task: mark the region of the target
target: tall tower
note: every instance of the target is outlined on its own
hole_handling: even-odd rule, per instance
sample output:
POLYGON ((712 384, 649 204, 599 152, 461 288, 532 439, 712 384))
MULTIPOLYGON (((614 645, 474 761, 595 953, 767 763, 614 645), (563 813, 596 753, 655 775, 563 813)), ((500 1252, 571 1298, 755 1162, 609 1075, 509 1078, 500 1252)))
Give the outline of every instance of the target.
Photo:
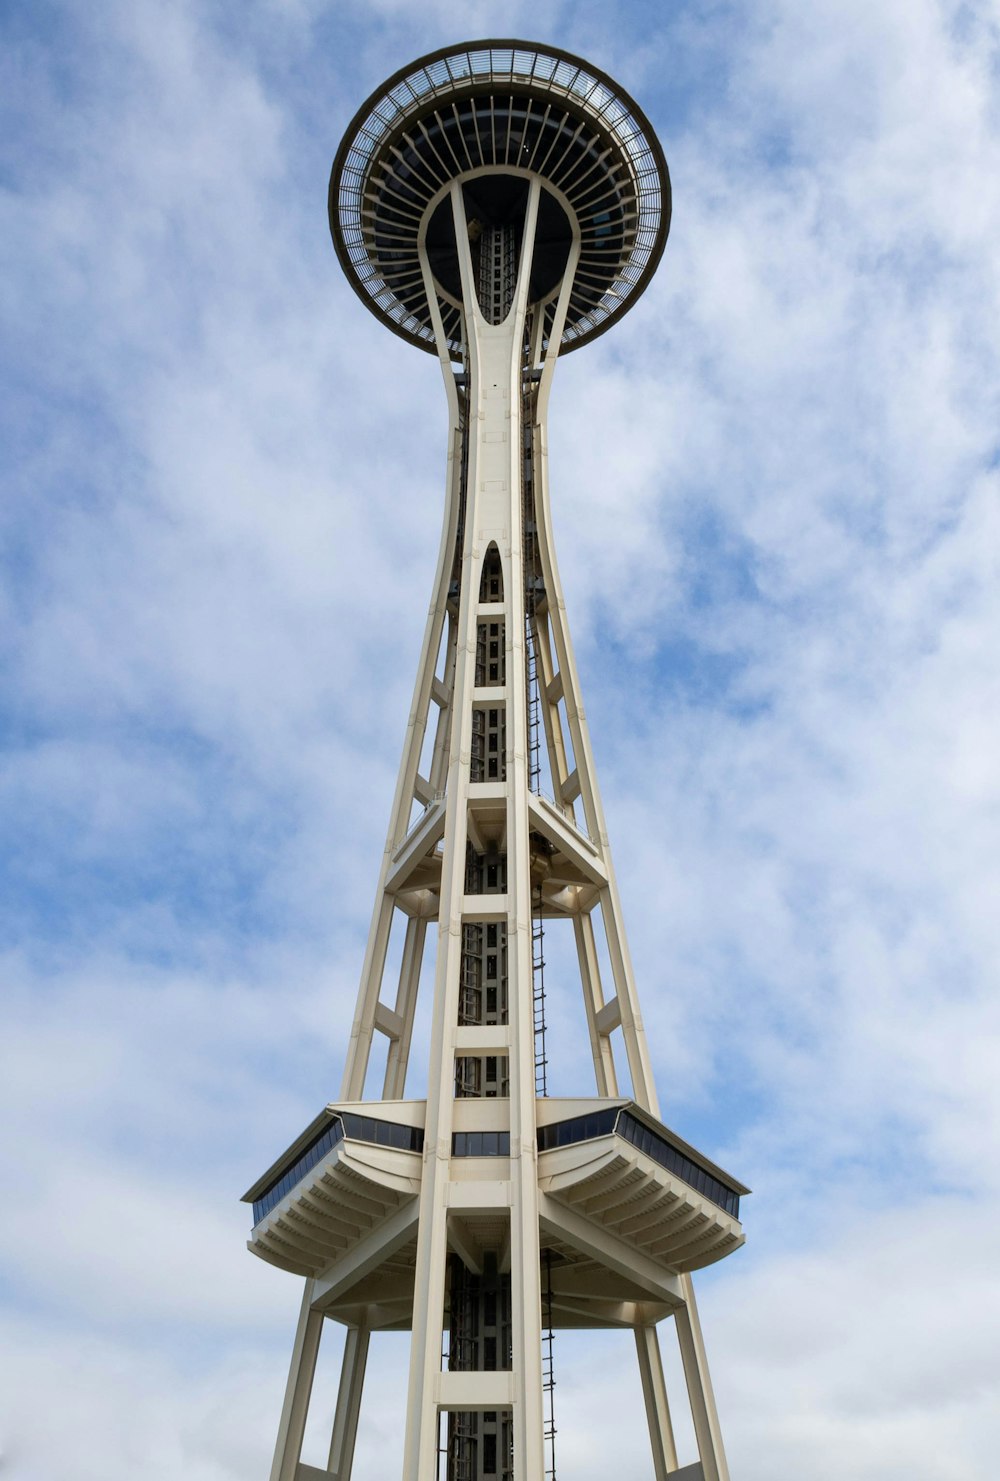
POLYGON ((370 1335, 382 1329, 411 1331, 403 1481, 541 1481, 555 1472, 552 1372, 553 1332, 565 1327, 632 1329, 656 1476, 726 1481, 727 1470, 690 1275, 741 1245, 740 1184, 661 1123, 550 531, 546 411, 556 358, 603 333, 634 303, 655 270, 669 229, 669 182, 663 153, 641 109, 603 73, 556 49, 494 39, 437 51, 391 77, 356 113, 334 162, 328 202, 334 245, 351 285, 383 324, 440 360, 449 411, 448 467, 440 553, 339 1100, 329 1105, 245 1195, 253 1205, 252 1252, 306 1280, 271 1481, 349 1481, 370 1335), (573 932, 597 1095, 548 1098, 543 943, 555 931, 573 932), (299 1459, 321 1333, 328 1318, 348 1328, 327 1469, 299 1459), (675 1323, 700 1459, 679 1470, 656 1329, 665 1318, 675 1323), (405 1098, 418 991, 432 995, 426 1101, 405 1098), (381 1097, 367 1076, 374 1044, 384 1049, 381 1097))

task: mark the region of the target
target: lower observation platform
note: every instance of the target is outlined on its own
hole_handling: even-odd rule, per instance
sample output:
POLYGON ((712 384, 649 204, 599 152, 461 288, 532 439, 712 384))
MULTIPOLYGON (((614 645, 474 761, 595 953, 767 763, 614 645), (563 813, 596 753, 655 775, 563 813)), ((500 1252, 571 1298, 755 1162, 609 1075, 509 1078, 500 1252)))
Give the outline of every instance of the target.
MULTIPOLYGON (((554 1324, 560 1327, 618 1326, 659 1319, 680 1304, 677 1277, 718 1261, 744 1243, 738 1200, 748 1189, 628 1100, 538 1100, 538 1178, 542 1250, 551 1271, 554 1324)), ((255 1209, 249 1249, 279 1268, 315 1279, 315 1303, 332 1316, 382 1329, 407 1329, 411 1325, 419 1196, 424 1158, 424 1101, 397 1101, 353 1104, 329 1105, 243 1197, 255 1209)), ((502 1267, 509 1262, 509 1134, 500 1124, 508 1115, 505 1101, 471 1097, 456 1101, 448 1189, 448 1242, 471 1270, 480 1270, 491 1252, 502 1267)))

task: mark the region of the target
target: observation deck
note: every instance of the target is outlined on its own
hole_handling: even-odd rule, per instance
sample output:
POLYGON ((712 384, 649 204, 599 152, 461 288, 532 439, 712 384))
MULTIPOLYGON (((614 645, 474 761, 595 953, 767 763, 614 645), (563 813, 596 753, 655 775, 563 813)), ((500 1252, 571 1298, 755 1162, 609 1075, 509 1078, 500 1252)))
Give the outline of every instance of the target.
MULTIPOLYGON (((545 1206, 543 1243, 558 1258, 557 1296, 566 1307, 559 1324, 581 1324, 572 1313, 571 1289, 579 1297, 600 1273, 594 1288, 619 1300, 654 1299, 657 1281, 716 1262, 743 1244, 738 1200, 750 1190, 628 1100, 539 1100, 538 1175, 545 1206), (642 1269, 653 1276, 653 1288, 643 1288, 642 1269)), ((375 1116, 372 1103, 327 1107, 244 1196, 253 1205, 254 1225, 248 1247, 264 1260, 295 1273, 328 1279, 340 1303, 356 1304, 365 1289, 360 1283, 389 1252, 395 1260, 393 1300, 382 1290, 386 1324, 405 1326, 410 1318, 417 1205, 424 1162, 424 1101, 385 1102, 375 1116)), ((510 1177, 510 1135, 499 1127, 503 1101, 478 1099, 457 1102, 459 1125, 451 1141, 452 1177, 458 1185, 510 1177)), ((472 1260, 496 1237, 496 1207, 461 1213, 461 1244, 472 1260)))
POLYGON ((531 177, 543 181, 529 297, 545 314, 543 339, 552 324, 556 296, 575 234, 581 250, 560 344, 563 353, 588 342, 616 322, 644 290, 663 252, 670 221, 670 184, 665 158, 650 124, 634 100, 600 70, 563 51, 511 40, 468 43, 434 52, 394 75, 361 106, 348 128, 333 165, 329 195, 330 227, 340 262, 353 288, 387 328, 433 354, 437 349, 420 258, 424 247, 441 304, 443 330, 455 358, 462 358, 462 317, 458 262, 448 188, 456 179, 464 183, 471 241, 485 228, 517 224, 531 177))

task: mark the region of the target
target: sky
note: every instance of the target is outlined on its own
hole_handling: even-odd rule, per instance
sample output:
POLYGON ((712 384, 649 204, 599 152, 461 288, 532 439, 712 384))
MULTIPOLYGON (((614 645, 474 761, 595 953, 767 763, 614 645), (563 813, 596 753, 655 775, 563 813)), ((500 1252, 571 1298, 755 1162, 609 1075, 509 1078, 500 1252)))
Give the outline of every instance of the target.
MULTIPOLYGON (((249 1256, 243 1191, 337 1091, 432 578, 444 484, 446 409, 436 363, 382 329, 341 278, 325 221, 328 168, 347 121, 382 79, 428 50, 485 35, 519 36, 579 52, 635 95, 663 141, 674 185, 674 224, 657 277, 621 325, 557 367, 549 423, 555 536, 665 1122, 755 1189, 743 1206, 747 1246, 697 1281, 733 1481, 988 1481, 1000 1446, 997 1128, 1000 926, 998 371, 1000 367, 1000 10, 985 0, 505 0, 367 0, 9 0, 0 10, 0 423, 3 571, 0 587, 0 1087, 5 1205, 0 1225, 0 1476, 16 1481, 239 1481, 268 1474, 301 1283, 249 1256)), ((582 1481, 650 1476, 635 1361, 620 1333, 556 1340, 560 1476, 582 1481)), ((357 1477, 398 1475, 405 1338, 382 1337, 362 1416, 357 1477)), ((566 1095, 593 1087, 575 981, 550 972, 552 1088, 566 1095)), ((324 1344, 305 1459, 319 1465, 339 1356, 335 1331, 324 1344)), ((683 1463, 695 1459, 675 1357, 664 1336, 683 1463)))

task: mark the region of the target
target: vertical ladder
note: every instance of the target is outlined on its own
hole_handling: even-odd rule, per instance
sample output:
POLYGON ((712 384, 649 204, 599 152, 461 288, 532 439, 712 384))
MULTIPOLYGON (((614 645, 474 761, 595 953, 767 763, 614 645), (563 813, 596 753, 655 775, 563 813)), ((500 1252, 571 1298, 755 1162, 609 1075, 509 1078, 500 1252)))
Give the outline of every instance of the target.
POLYGON ((525 647, 527 682, 528 731, 527 745, 529 789, 536 794, 540 792, 541 766, 541 737, 540 696, 533 612, 526 615, 525 634, 525 647))
MULTIPOLYGON (((480 1366, 478 1344, 478 1294, 466 1268, 458 1256, 451 1254, 449 1260, 450 1316, 447 1364, 449 1371, 476 1371, 480 1366)), ((478 1416, 475 1412, 453 1411, 448 1413, 446 1459, 447 1481, 478 1481, 478 1416)), ((441 1452, 439 1447, 438 1457, 439 1473, 441 1452)))
POLYGON ((551 1481, 555 1481, 556 1473, 555 1439, 557 1432, 555 1424, 554 1397, 555 1380, 554 1373, 554 1333, 551 1265, 552 1261, 551 1250, 547 1249, 542 1254, 544 1277, 542 1298, 542 1317, 543 1323, 542 1342, 543 1410, 544 1437, 547 1462, 544 1475, 551 1481))
POLYGON ((540 883, 532 890, 532 956, 533 1014, 535 1046, 535 1086, 536 1096, 547 1096, 546 1007, 544 941, 544 933, 542 888, 540 883))
MULTIPOLYGON (((538 586, 537 569, 538 565, 530 463, 530 438, 525 439, 524 486, 525 524, 524 548, 525 596, 525 651, 527 706, 527 764, 529 789, 536 794, 540 791, 541 763, 541 726, 539 682, 535 627, 538 586)), ((543 903, 541 882, 532 891, 532 968, 536 1095, 547 1096, 546 1011, 543 903)))

